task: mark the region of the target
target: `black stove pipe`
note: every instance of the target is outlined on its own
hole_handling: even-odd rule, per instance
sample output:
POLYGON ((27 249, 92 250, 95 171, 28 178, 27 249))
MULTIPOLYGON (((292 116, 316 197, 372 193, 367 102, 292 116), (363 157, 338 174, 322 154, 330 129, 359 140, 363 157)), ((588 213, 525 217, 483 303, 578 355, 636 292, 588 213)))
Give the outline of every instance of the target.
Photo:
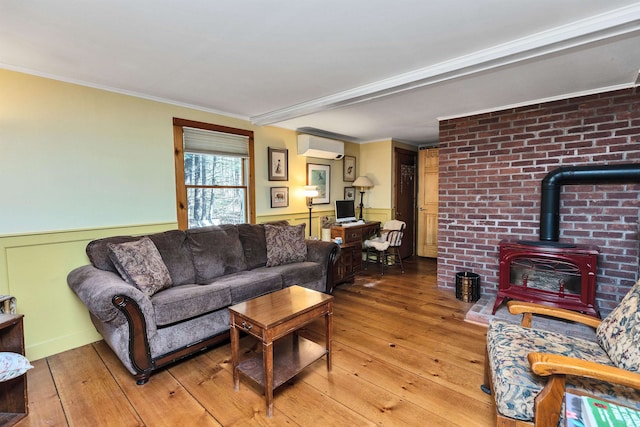
POLYGON ((542 181, 541 196, 540 227, 540 241, 556 242, 559 240, 559 227, 560 193, 562 185, 579 184, 636 183, 640 183, 640 164, 621 164, 619 165, 581 166, 571 167, 561 167, 549 172, 542 181))

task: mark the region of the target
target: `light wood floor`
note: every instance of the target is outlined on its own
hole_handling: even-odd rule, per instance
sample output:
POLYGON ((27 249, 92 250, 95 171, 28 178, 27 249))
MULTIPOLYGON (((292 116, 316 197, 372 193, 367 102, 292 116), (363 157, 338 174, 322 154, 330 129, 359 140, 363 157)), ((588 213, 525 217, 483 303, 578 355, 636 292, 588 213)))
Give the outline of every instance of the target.
MULTIPOLYGON (((273 418, 266 418, 264 400, 259 391, 242 380, 239 393, 233 391, 229 343, 155 374, 145 386, 138 386, 103 341, 97 342, 34 362, 35 368, 28 373, 30 415, 20 422, 18 426, 239 426, 252 425, 329 426, 395 425, 412 426, 488 426, 494 424, 491 398, 480 391, 482 376, 486 328, 463 322, 464 314, 471 304, 455 300, 454 292, 436 288, 436 261, 427 259, 408 259, 403 274, 393 268, 381 278, 377 269, 371 269, 352 284, 341 285, 334 291, 333 371, 327 374, 325 359, 319 360, 275 392, 275 409, 273 418)), ((305 329, 304 335, 322 341, 323 322, 319 321, 305 329)), ((256 347, 248 336, 242 339, 242 351, 250 351, 256 347)))

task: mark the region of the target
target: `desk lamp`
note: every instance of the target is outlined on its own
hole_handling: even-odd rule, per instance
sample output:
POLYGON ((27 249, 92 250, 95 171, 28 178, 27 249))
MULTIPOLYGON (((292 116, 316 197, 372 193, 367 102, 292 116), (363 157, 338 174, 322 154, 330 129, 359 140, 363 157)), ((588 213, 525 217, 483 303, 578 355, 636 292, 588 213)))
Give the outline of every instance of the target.
POLYGON ((360 202, 359 207, 360 209, 359 220, 363 220, 363 210, 364 206, 363 201, 363 197, 366 189, 374 186, 370 179, 366 176, 360 176, 353 182, 352 186, 360 188, 360 202))
POLYGON ((312 234, 312 228, 311 224, 312 218, 312 214, 313 198, 318 196, 318 191, 316 186, 310 185, 304 186, 304 194, 306 197, 306 203, 309 210, 309 238, 312 234))

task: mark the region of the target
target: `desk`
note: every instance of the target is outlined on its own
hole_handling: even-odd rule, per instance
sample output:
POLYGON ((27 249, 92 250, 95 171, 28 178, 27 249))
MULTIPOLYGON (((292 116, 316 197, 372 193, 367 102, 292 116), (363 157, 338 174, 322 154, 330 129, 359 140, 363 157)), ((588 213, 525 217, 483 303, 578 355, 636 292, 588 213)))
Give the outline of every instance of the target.
POLYGON ((360 224, 348 227, 344 227, 337 225, 331 226, 331 239, 338 237, 342 238, 341 250, 339 257, 334 264, 333 277, 334 278, 332 287, 329 291, 331 292, 336 285, 346 282, 353 282, 355 275, 362 270, 362 249, 364 241, 376 235, 379 231, 381 223, 378 221, 367 221, 363 224, 360 224))

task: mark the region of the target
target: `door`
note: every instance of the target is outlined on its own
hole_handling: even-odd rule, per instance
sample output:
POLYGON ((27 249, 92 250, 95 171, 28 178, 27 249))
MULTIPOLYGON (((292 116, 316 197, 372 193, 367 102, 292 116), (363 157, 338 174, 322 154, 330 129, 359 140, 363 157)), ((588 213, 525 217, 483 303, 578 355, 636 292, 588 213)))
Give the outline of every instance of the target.
POLYGON ((437 243, 438 233, 438 181, 439 165, 438 148, 431 148, 419 150, 418 207, 418 223, 417 252, 418 256, 436 258, 438 251, 437 243))
POLYGON ((400 250, 401 257, 404 258, 414 255, 415 239, 416 195, 416 168, 417 156, 416 152, 395 148, 394 152, 395 163, 394 167, 395 181, 394 180, 395 219, 406 222, 406 228, 404 233, 400 250))

